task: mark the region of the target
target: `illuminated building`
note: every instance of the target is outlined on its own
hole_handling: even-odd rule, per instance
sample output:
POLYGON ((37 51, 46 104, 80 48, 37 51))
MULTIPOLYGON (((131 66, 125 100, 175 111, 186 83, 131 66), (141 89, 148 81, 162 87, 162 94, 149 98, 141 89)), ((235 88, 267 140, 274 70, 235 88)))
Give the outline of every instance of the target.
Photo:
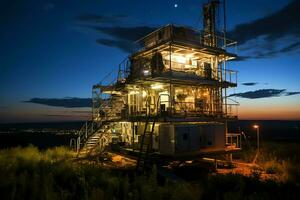
POLYGON ((226 62, 236 58, 236 54, 229 51, 236 47, 236 42, 226 38, 224 34, 218 36, 215 25, 216 19, 215 14, 218 5, 214 0, 204 6, 204 32, 185 27, 171 24, 160 28, 137 41, 135 51, 119 65, 119 71, 116 80, 110 84, 105 85, 101 83, 93 86, 93 123, 82 130, 86 132, 86 140, 79 142, 83 147, 82 151, 86 153, 90 152, 99 145, 103 147, 109 143, 119 144, 121 149, 125 152, 136 152, 140 155, 154 154, 173 158, 203 155, 207 153, 227 153, 240 149, 240 134, 227 132, 227 122, 231 120, 237 120, 236 103, 230 103, 227 94, 227 89, 237 87, 237 72, 229 69, 226 62))

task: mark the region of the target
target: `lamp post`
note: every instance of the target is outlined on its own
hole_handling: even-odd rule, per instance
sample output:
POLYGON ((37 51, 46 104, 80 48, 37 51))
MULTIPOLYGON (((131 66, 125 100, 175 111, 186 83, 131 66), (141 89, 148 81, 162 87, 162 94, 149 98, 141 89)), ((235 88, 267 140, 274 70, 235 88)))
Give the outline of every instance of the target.
POLYGON ((259 126, 258 125, 254 125, 253 128, 257 130, 257 151, 259 151, 259 134, 260 136, 259 126))

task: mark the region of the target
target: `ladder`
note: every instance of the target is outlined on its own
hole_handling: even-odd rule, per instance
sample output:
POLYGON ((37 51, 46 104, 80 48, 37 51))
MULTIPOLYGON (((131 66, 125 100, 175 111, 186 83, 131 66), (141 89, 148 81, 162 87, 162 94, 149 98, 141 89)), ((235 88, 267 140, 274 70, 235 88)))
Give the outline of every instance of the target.
MULTIPOLYGON (((147 117, 143 134, 141 140, 139 152, 139 154, 136 167, 136 171, 144 171, 146 166, 149 165, 148 154, 149 156, 150 147, 152 147, 152 141, 155 124, 155 121, 159 115, 159 113, 158 115, 159 105, 163 102, 167 102, 165 101, 161 101, 161 96, 166 95, 169 97, 169 95, 165 94, 161 94, 163 95, 160 95, 156 102, 157 114, 153 119, 153 121, 151 121, 149 120, 151 115, 150 113, 147 113, 147 117), (151 127, 148 126, 152 125, 151 126, 151 127), (150 128, 150 132, 149 130, 150 128)), ((150 112, 150 106, 152 105, 147 102, 147 107, 149 107, 148 109, 150 112)))
POLYGON ((141 138, 140 148, 139 150, 139 154, 136 166, 136 170, 139 171, 144 171, 147 164, 148 158, 149 152, 152 145, 152 138, 154 130, 155 125, 155 121, 149 121, 149 118, 148 118, 145 124, 145 126, 143 134, 141 138), (150 128, 150 132, 149 130, 150 128))

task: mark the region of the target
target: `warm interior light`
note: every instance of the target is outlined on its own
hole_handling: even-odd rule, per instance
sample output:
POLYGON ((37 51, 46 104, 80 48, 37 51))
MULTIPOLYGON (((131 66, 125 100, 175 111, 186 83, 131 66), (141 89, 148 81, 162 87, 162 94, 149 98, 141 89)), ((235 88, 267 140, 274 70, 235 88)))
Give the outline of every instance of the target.
POLYGON ((176 55, 172 55, 172 60, 174 60, 176 62, 184 64, 186 63, 186 58, 182 56, 176 55))
POLYGON ((256 129, 260 127, 257 125, 253 125, 253 129, 254 127, 256 129))
POLYGON ((139 94, 139 91, 131 90, 129 93, 130 95, 135 94, 139 94))
POLYGON ((192 58, 194 54, 192 53, 190 54, 186 54, 185 57, 189 59, 190 58, 192 58))
POLYGON ((145 70, 143 71, 144 75, 149 75, 150 71, 149 70, 145 70))
POLYGON ((204 96, 208 96, 210 94, 208 92, 204 92, 203 95, 204 96))
POLYGON ((155 84, 151 85, 151 88, 154 89, 162 89, 163 87, 163 85, 159 84, 155 84))
POLYGON ((147 96, 147 92, 143 90, 142 93, 142 97, 146 97, 147 96))

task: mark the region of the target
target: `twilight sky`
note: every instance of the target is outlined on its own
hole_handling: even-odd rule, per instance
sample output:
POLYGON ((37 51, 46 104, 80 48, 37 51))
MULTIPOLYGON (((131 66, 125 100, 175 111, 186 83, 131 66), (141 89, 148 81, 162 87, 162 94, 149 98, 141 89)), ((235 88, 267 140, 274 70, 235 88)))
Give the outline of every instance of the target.
MULTIPOLYGON (((128 55, 132 42, 157 27, 170 23, 190 26, 195 28, 202 29, 202 4, 207 0, 91 0, 87 1, 81 0, 64 1, 60 0, 0 0, 1 17, 0 46, 0 123, 15 122, 54 121, 88 119, 92 85, 100 81, 107 73, 117 69, 119 63, 128 55)), ((300 120, 300 0, 255 0, 249 1, 227 0, 227 21, 228 35, 239 42, 238 51, 239 57, 238 61, 230 62, 228 67, 239 71, 238 76, 238 88, 230 91, 232 98, 240 102, 239 115, 241 119, 287 119, 300 120)))

